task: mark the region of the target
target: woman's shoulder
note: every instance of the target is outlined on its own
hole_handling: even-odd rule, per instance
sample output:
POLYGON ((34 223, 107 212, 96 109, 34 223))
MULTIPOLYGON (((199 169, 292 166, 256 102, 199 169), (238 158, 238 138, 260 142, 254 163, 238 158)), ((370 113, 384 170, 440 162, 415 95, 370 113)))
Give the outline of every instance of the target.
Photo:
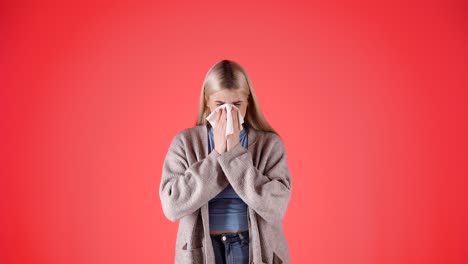
MULTIPOLYGON (((265 153, 269 151, 277 152, 281 152, 285 151, 285 146, 282 138, 276 133, 272 131, 254 129, 254 133, 249 133, 249 135, 252 135, 253 142, 255 142, 257 148, 262 148, 261 153, 265 153)), ((251 138, 249 138, 250 142, 251 138)))
POLYGON ((183 128, 178 130, 175 134, 173 138, 173 141, 180 140, 185 140, 189 138, 191 139, 199 137, 204 133, 203 129, 207 129, 206 125, 195 125, 197 126, 183 128))
POLYGON ((184 128, 179 131, 178 134, 189 135, 201 135, 203 131, 203 129, 207 130, 207 125, 196 125, 196 126, 184 128))
POLYGON ((266 142, 271 143, 276 143, 281 142, 282 144, 282 138, 276 133, 271 131, 261 130, 255 130, 256 137, 259 138, 260 138, 266 142))

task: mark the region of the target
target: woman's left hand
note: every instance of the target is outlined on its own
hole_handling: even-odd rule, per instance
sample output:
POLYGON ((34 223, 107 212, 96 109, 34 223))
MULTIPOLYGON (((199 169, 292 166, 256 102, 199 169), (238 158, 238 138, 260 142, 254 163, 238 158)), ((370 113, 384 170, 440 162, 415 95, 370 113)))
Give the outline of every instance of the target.
POLYGON ((233 124, 234 129, 234 133, 228 136, 227 139, 227 151, 228 151, 233 148, 238 144, 240 144, 240 129, 238 117, 238 113, 237 109, 233 108, 232 109, 232 115, 234 126, 233 124))

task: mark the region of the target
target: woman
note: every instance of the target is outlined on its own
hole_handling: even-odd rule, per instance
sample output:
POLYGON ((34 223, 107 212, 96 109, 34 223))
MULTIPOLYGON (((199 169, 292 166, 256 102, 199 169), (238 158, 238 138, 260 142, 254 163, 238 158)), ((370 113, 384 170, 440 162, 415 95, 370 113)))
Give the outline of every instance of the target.
POLYGON ((207 73, 201 91, 198 118, 195 126, 178 132, 172 140, 164 162, 159 192, 164 214, 171 221, 179 221, 175 253, 175 263, 240 263, 290 263, 288 244, 283 232, 282 221, 290 199, 292 183, 285 148, 281 138, 266 121, 262 113, 250 79, 244 68, 234 61, 222 60, 211 67, 207 73), (233 132, 226 136, 226 127, 229 126, 228 120, 232 120, 233 132), (206 119, 212 112, 215 122, 214 128, 206 119))

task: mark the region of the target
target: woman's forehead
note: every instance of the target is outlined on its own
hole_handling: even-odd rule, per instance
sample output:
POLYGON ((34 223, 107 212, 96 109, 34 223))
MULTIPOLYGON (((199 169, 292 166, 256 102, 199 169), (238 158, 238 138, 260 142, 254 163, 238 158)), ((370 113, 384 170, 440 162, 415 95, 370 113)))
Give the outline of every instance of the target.
POLYGON ((210 97, 213 100, 222 100, 220 101, 229 100, 241 100, 245 98, 246 96, 242 93, 240 89, 235 90, 223 89, 212 94, 210 97))

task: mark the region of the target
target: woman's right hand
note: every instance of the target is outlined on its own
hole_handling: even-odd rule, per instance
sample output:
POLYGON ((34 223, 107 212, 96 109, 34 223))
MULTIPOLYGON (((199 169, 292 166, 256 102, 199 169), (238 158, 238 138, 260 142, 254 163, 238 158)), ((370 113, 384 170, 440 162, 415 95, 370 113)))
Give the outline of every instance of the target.
POLYGON ((223 154, 226 150, 227 146, 226 131, 227 116, 226 111, 225 109, 220 109, 217 114, 217 117, 216 126, 213 130, 214 137, 214 141, 215 149, 219 154, 223 154))

